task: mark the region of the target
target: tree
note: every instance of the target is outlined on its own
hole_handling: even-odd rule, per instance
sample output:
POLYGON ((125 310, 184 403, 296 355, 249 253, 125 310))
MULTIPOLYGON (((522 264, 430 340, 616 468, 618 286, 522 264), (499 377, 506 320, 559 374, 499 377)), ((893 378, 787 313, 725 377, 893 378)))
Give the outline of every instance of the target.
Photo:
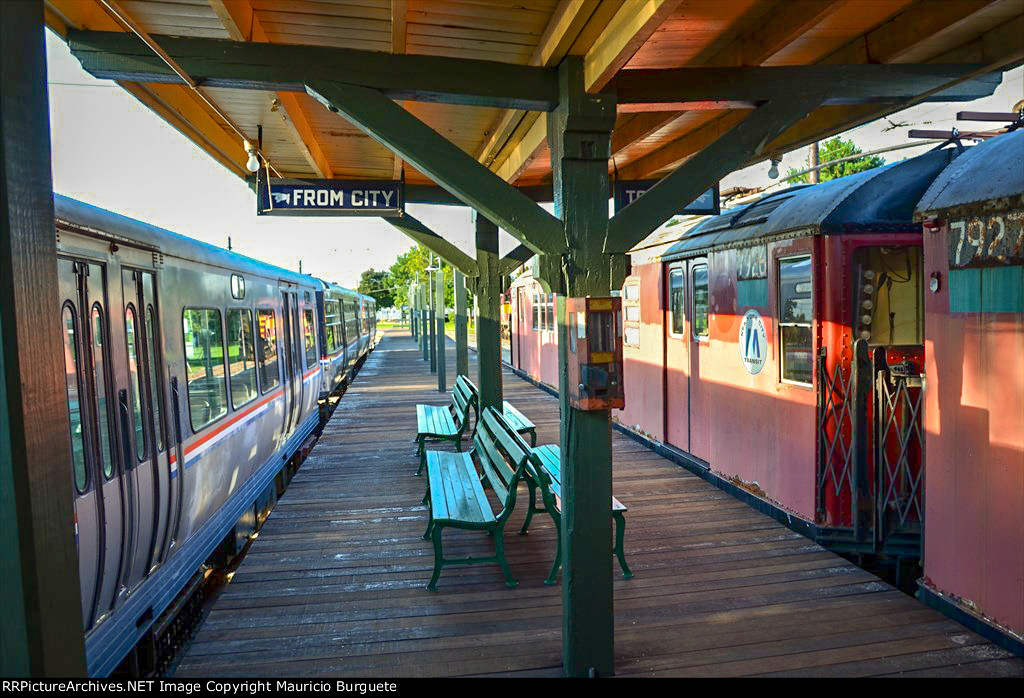
MULTIPOLYGON (((421 245, 417 245, 404 254, 399 256, 389 270, 390 284, 394 289, 395 297, 399 305, 404 305, 408 296, 408 288, 419 279, 419 283, 425 283, 427 275, 426 270, 430 262, 430 251, 421 245)), ((445 308, 454 307, 454 276, 452 266, 445 264, 445 308)), ((429 299, 432 304, 434 299, 429 299)))
POLYGON ((391 275, 388 271, 376 271, 372 268, 362 273, 358 287, 357 292, 374 297, 378 309, 393 307, 395 303, 395 297, 391 275))
MULTIPOLYGON (((823 167, 820 171, 820 178, 822 182, 836 179, 875 168, 885 164, 885 159, 877 155, 873 155, 834 164, 823 167)), ((824 163, 859 154, 863 152, 852 140, 845 140, 837 136, 821 144, 820 151, 820 161, 824 163)), ((787 172, 785 178, 791 184, 810 182, 808 173, 799 176, 795 176, 800 170, 791 167, 787 172)))

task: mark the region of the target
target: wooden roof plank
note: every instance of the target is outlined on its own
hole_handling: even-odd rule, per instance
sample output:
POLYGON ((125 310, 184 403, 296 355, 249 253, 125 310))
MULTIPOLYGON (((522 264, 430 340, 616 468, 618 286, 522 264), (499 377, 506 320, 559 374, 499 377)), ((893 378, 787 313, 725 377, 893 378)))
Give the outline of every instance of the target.
MULTIPOLYGON (((284 92, 275 92, 268 95, 271 99, 276 101, 283 109, 284 122, 288 125, 290 132, 309 164, 320 178, 331 179, 335 176, 332 168, 318 141, 317 137, 310 125, 302 104, 298 95, 284 92)), ((259 16, 247 0, 209 0, 212 8, 228 32, 229 36, 236 41, 247 40, 261 42, 269 42, 270 38, 263 27, 259 16)))

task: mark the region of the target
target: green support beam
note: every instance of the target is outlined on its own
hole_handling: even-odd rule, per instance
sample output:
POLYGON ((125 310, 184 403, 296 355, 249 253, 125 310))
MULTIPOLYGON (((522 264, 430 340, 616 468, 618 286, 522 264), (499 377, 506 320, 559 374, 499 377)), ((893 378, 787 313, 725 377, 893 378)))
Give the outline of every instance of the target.
POLYGON ((411 336, 414 341, 418 340, 417 330, 416 303, 416 297, 417 289, 416 284, 412 284, 409 289, 408 300, 411 336))
POLYGON ((503 401, 500 326, 500 275, 498 269, 498 227, 479 212, 474 212, 474 220, 477 255, 477 262, 480 273, 476 280, 476 289, 478 312, 476 320, 478 372, 478 387, 480 394, 480 409, 490 406, 502 411, 503 401))
POLYGON ((332 110, 338 112, 404 160, 428 176, 466 204, 484 215, 536 252, 561 253, 565 248, 565 241, 559 221, 518 190, 379 91, 332 81, 315 81, 308 84, 308 93, 332 110))
MULTIPOLYGON (((437 372, 437 336, 435 322, 436 318, 435 301, 435 288, 436 280, 433 272, 427 271, 427 277, 426 302, 428 317, 429 345, 429 356, 431 373, 437 372)), ((429 258, 429 266, 433 266, 434 262, 432 253, 429 258)))
POLYGON ((384 220, 409 237, 435 253, 466 276, 476 276, 478 272, 475 260, 406 212, 401 217, 385 217, 384 220))
POLYGON ((534 256, 534 252, 525 245, 520 244, 507 253, 499 262, 499 267, 503 276, 507 276, 512 271, 521 265, 525 263, 534 256))
MULTIPOLYGON (((492 61, 436 56, 399 54, 343 48, 153 35, 153 39, 187 74, 204 86, 286 92, 303 92, 310 81, 344 79, 347 84, 380 90, 392 99, 545 111, 553 108, 557 97, 557 78, 553 69, 492 61)), ((67 37, 72 52, 87 72, 99 78, 149 83, 185 84, 140 38, 128 32, 99 32, 70 30, 67 37)))
POLYGON ((421 349, 424 362, 429 361, 429 345, 430 341, 429 314, 427 308, 427 299, 429 291, 429 280, 426 280, 420 285, 418 299, 420 311, 421 343, 421 349))
POLYGON ((466 276, 457 269, 454 273, 455 328, 456 352, 456 375, 469 376, 467 302, 466 276))
POLYGON ((610 221, 604 248, 607 253, 625 253, 678 212, 680 201, 692 201, 712 183, 716 182, 753 156, 762 152, 765 145, 799 120, 805 117, 819 105, 824 96, 815 92, 809 95, 797 93, 787 99, 769 103, 761 107, 710 145, 693 156, 637 199, 617 213, 610 221))
POLYGON ((436 338, 438 390, 442 392, 447 392, 446 371, 446 345, 445 322, 445 275, 443 263, 438 259, 438 269, 435 273, 435 296, 436 338))
POLYGON ((607 175, 612 130, 616 119, 616 104, 612 94, 586 94, 582 59, 569 56, 559 67, 560 105, 548 118, 548 140, 551 150, 556 213, 563 219, 569 252, 560 259, 545 255, 541 260, 548 287, 558 295, 560 439, 562 457, 563 625, 563 667, 567 676, 610 675, 614 672, 614 623, 611 558, 611 532, 612 463, 610 410, 581 411, 568 402, 568 331, 565 315, 565 297, 610 296, 612 266, 602 249, 608 226, 609 179, 607 175))
POLYGON ((786 99, 795 93, 813 91, 824 95, 821 104, 832 105, 908 101, 928 91, 946 88, 928 97, 928 101, 964 101, 989 96, 1001 82, 1001 73, 995 72, 966 79, 984 66, 971 64, 855 64, 849 65, 774 66, 770 67, 701 67, 670 69, 642 69, 622 71, 612 83, 620 104, 668 105, 673 109, 685 109, 687 104, 701 103, 707 106, 719 102, 730 108, 752 108, 764 102, 786 99))
POLYGON ((78 564, 73 535, 72 460, 56 263, 43 2, 0 2, 0 531, 0 569, 4 570, 0 599, 0 677, 82 677, 86 673, 78 564))

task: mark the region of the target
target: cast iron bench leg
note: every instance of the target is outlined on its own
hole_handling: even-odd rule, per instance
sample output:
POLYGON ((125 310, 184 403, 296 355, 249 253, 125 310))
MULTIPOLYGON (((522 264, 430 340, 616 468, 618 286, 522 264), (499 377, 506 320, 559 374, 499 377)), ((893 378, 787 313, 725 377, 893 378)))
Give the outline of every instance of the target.
POLYGON ((551 514, 555 524, 556 538, 556 555, 550 573, 543 583, 546 585, 553 585, 557 584, 557 578, 561 563, 561 535, 560 516, 552 512, 551 514))
POLYGON ((519 582, 513 577, 507 562, 505 555, 503 540, 503 529, 496 530, 498 531, 488 530, 495 536, 496 556, 505 576, 506 584, 509 588, 516 588, 519 582))
POLYGON ((422 474, 422 472, 426 465, 426 460, 424 442, 424 437, 417 437, 418 449, 418 454, 420 462, 419 468, 416 474, 418 476, 422 474))
POLYGON ((616 537, 615 552, 623 572, 624 578, 630 579, 633 575, 624 558, 624 537, 625 521, 622 511, 614 513, 616 532, 616 537))
POLYGON ((529 490, 529 507, 523 524, 519 532, 519 535, 524 535, 527 533, 529 525, 536 510, 535 501, 536 485, 531 480, 527 479, 527 483, 529 490))
POLYGON ((436 585, 440 575, 443 563, 442 540, 441 536, 443 528, 442 526, 432 526, 431 534, 434 550, 434 568, 432 577, 427 587, 428 591, 437 592, 436 585))

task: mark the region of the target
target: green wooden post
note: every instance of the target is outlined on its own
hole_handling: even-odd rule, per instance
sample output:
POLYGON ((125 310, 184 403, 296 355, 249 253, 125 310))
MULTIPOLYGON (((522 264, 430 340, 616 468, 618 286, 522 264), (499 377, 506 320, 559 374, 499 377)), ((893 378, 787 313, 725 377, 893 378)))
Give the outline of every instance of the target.
POLYGON ((0 569, 4 570, 0 599, 0 677, 68 677, 85 675, 85 663, 78 564, 74 541, 70 430, 64 382, 64 356, 60 329, 50 154, 43 2, 0 2, 0 532, 0 569))
POLYGON ((429 330, 427 321, 428 317, 426 305, 427 282, 425 281, 418 287, 418 300, 420 324, 420 338, 422 357, 424 361, 429 361, 429 330))
MULTIPOLYGON (((429 340, 428 344, 429 351, 430 369, 433 374, 437 369, 437 338, 435 320, 436 320, 435 301, 435 290, 436 280, 433 272, 427 271, 428 287, 426 297, 428 320, 429 340)), ((429 258, 429 267, 434 265, 433 255, 431 254, 429 258)))
POLYGON ((613 95, 585 93, 582 59, 570 55, 559 67, 560 103, 548 118, 548 141, 551 145, 556 215, 564 221, 568 252, 560 259, 545 258, 542 265, 550 290, 558 294, 559 370, 563 505, 562 528, 563 554, 563 667, 568 676, 611 675, 614 669, 614 630, 611 529, 612 466, 610 410, 584 411, 570 406, 567 399, 568 333, 565 317, 565 297, 609 296, 612 282, 610 260, 602 251, 608 224, 609 183, 607 166, 616 111, 613 95))
POLYGON ((409 318, 412 340, 417 341, 418 337, 417 333, 416 312, 416 285, 414 284, 410 286, 408 297, 409 318))
POLYGON ((480 410, 490 405, 501 411, 503 402, 502 386, 499 299, 500 301, 498 242, 498 230, 496 225, 478 212, 474 212, 475 233, 479 274, 476 291, 478 306, 478 314, 476 320, 478 371, 478 386, 480 393, 480 410))
POLYGON ((437 345, 436 343, 438 388, 439 392, 447 392, 446 377, 446 351, 445 316, 445 286, 444 265, 439 257, 437 261, 438 269, 435 273, 435 305, 437 345))
POLYGON ((456 374, 468 377, 468 334, 467 311, 466 278, 464 274, 457 270, 454 273, 455 326, 456 352, 456 374))

